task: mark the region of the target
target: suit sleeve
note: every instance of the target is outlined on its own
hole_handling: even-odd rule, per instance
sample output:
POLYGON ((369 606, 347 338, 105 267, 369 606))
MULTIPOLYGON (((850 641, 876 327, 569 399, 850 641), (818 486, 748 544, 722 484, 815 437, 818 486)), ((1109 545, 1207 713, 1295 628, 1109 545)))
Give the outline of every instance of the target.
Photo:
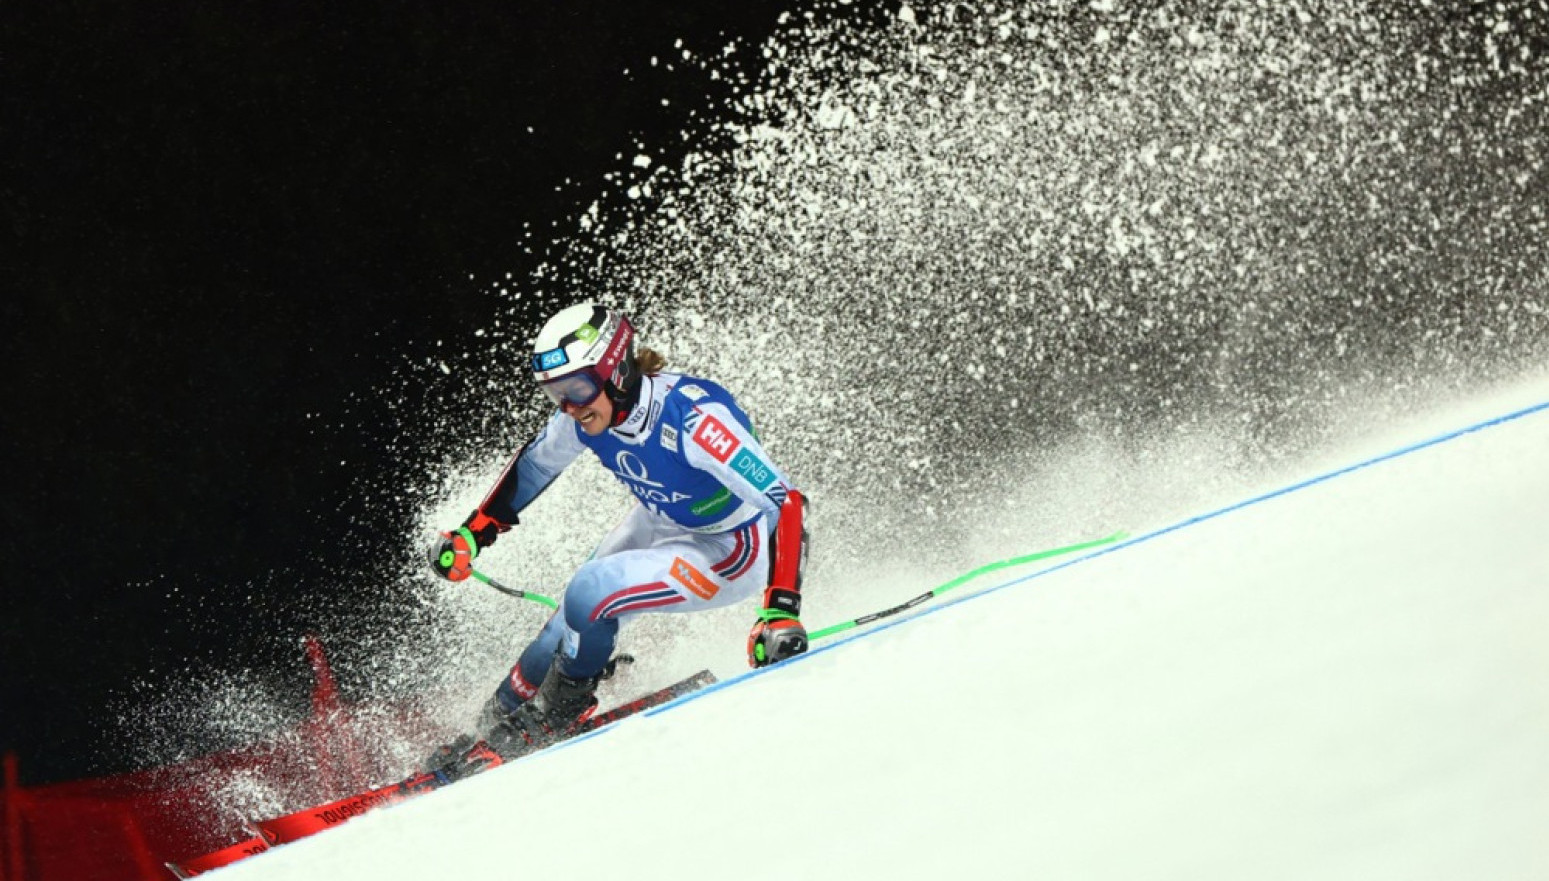
POLYGON ((483 513, 502 524, 508 525, 517 524, 519 513, 532 503, 585 448, 577 434, 573 419, 557 411, 535 438, 527 443, 511 462, 480 508, 483 513))
POLYGON ((785 475, 776 468, 753 432, 725 405, 715 402, 705 402, 693 407, 683 420, 687 437, 683 444, 684 455, 691 466, 714 475, 740 499, 764 512, 772 524, 777 520, 781 505, 791 487, 785 475))

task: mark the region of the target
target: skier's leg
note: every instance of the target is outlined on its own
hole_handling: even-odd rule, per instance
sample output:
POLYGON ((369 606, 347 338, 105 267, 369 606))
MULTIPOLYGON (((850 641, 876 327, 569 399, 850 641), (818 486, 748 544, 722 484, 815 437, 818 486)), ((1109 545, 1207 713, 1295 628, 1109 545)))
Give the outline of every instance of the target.
MULTIPOLYGON (((528 646, 497 689, 496 696, 499 706, 509 713, 536 694, 563 642, 568 639, 573 642, 579 638, 577 634, 567 633, 564 616, 558 610, 550 618, 537 636, 528 646)), ((655 518, 642 506, 637 504, 594 550, 591 561, 630 549, 646 547, 658 540, 660 527, 655 518)), ((612 621, 612 634, 602 631, 595 635, 596 648, 588 647, 594 652, 600 650, 607 652, 601 661, 604 665, 611 654, 612 644, 610 637, 616 635, 617 623, 612 621)))
POLYGON ((567 677, 584 680, 599 675, 614 651, 620 620, 649 611, 688 612, 715 608, 741 601, 762 591, 768 572, 768 528, 761 519, 729 533, 706 535, 683 532, 637 505, 619 526, 602 542, 593 558, 578 569, 565 590, 561 608, 551 617, 496 692, 500 705, 509 712, 536 694, 558 654, 559 670, 567 677))
POLYGON ((495 697, 501 707, 510 712, 535 695, 555 657, 564 636, 565 626, 563 617, 556 611, 549 619, 535 639, 529 644, 496 691, 495 697))
POLYGON ((696 612, 736 603, 760 593, 767 578, 767 528, 761 520, 729 533, 708 536, 678 531, 659 534, 649 547, 622 550, 582 565, 567 587, 560 615, 565 621, 560 643, 559 669, 568 676, 584 678, 598 675, 612 653, 621 619, 648 612, 696 612))
POLYGON ((488 704, 480 729, 495 751, 509 758, 549 744, 596 704, 592 694, 613 650, 621 620, 648 612, 691 612, 721 607, 760 595, 768 578, 768 529, 761 519, 724 535, 700 535, 662 527, 659 518, 630 516, 622 526, 634 526, 623 535, 610 535, 608 555, 595 557, 578 569, 566 589, 562 606, 549 620, 488 704))

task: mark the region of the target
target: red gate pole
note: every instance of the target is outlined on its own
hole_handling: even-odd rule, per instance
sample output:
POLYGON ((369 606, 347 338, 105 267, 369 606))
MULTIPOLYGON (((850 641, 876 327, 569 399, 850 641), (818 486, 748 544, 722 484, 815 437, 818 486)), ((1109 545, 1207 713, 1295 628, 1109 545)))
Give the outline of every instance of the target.
POLYGON ((328 779, 332 788, 339 788, 340 762, 347 780, 343 784, 344 791, 367 785, 361 752, 350 724, 349 713, 340 698, 335 678, 321 641, 315 634, 305 637, 306 655, 316 677, 312 697, 312 742, 317 764, 328 779))
POLYGON ((21 812, 18 761, 15 752, 6 752, 3 761, 3 795, 7 861, 0 881, 25 881, 22 849, 21 812))
POLYGON ((119 810, 119 819, 127 842, 138 867, 143 881, 163 881, 166 869, 158 867, 152 855, 138 820, 129 808, 125 807, 119 810))
POLYGON ((337 689, 335 681, 320 640, 316 635, 308 634, 304 640, 305 654, 314 674, 314 685, 311 697, 311 714, 307 724, 307 732, 313 755, 313 763, 324 785, 331 794, 341 788, 329 743, 328 732, 338 705, 337 689))

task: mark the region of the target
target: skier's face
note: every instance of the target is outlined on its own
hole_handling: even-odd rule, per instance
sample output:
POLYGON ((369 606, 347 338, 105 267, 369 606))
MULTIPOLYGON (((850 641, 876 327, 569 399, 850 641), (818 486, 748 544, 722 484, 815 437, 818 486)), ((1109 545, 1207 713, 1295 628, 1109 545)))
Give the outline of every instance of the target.
POLYGON ((599 435, 611 424, 613 415, 613 405, 606 394, 598 394, 594 400, 584 405, 577 405, 566 401, 561 403, 561 409, 578 422, 582 430, 589 435, 599 435))

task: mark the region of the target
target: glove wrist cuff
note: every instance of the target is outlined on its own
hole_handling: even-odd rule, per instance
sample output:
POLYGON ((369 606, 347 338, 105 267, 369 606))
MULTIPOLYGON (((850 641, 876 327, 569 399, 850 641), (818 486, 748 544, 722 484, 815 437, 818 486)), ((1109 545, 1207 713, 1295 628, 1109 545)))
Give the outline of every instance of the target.
POLYGON ((498 531, 508 531, 509 526, 488 515, 481 509, 476 509, 469 516, 464 525, 470 527, 477 533, 493 527, 498 531))
POLYGON ((463 536, 476 553, 494 544, 501 532, 509 531, 510 527, 487 515, 479 508, 471 513, 457 533, 463 536))
POLYGON ((797 591, 786 587, 772 586, 766 589, 764 596, 764 610, 760 616, 762 620, 777 620, 777 618, 795 618, 799 616, 801 605, 801 594, 797 591), (771 613, 778 613, 776 618, 764 617, 771 613))
POLYGON ((758 621, 766 623, 784 620, 796 621, 799 620, 797 616, 782 611, 769 609, 759 610, 757 615, 758 621))
POLYGON ((454 533, 461 537, 466 543, 469 550, 469 556, 470 560, 476 558, 482 547, 478 541, 477 536, 468 526, 461 526, 454 533))

